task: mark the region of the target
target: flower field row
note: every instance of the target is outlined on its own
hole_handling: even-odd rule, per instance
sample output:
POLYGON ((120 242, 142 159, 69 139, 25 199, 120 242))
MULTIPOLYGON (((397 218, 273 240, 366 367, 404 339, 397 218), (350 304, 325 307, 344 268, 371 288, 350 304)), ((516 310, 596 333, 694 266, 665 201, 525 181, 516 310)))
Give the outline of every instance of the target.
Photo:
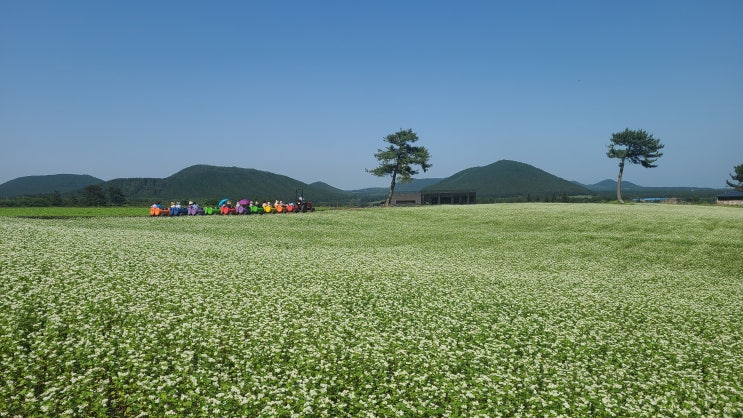
POLYGON ((325 211, 308 216, 228 217, 24 219, 0 217, 0 416, 550 416, 741 416, 743 409, 743 228, 743 211, 734 208, 637 205, 502 204, 492 205, 325 211))
POLYGON ((20 217, 50 219, 60 219, 74 217, 117 217, 148 216, 148 209, 137 207, 0 207, 0 217, 20 217))

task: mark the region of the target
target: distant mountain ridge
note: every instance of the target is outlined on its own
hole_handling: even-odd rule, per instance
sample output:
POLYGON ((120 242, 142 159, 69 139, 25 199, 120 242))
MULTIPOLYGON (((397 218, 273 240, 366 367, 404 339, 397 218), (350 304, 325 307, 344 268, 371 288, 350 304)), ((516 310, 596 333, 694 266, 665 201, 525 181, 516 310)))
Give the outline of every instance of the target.
MULTIPOLYGON (((58 175, 21 177, 0 185, 0 198, 49 194, 55 190, 70 195, 81 192, 88 185, 99 185, 105 191, 112 187, 120 189, 130 204, 139 204, 156 200, 204 201, 224 198, 260 200, 294 200, 299 193, 318 204, 334 205, 357 204, 383 200, 389 191, 385 186, 354 190, 341 190, 323 182, 305 183, 283 175, 249 168, 202 165, 193 165, 164 178, 122 178, 106 181, 87 175, 58 175)), ((496 201, 503 198, 529 198, 540 200, 548 197, 588 195, 612 199, 616 190, 616 181, 608 179, 589 185, 563 179, 528 164, 507 160, 500 160, 486 166, 468 168, 446 178, 413 179, 410 183, 397 183, 395 192, 476 191, 478 202, 496 201)), ((654 195, 697 198, 701 196, 713 196, 721 189, 683 188, 648 188, 624 181, 621 188, 628 198, 654 195)))
MULTIPOLYGON (((576 184, 579 184, 593 191, 615 191, 617 186, 617 181, 609 179, 606 179, 599 182, 590 185, 586 185, 576 182, 576 184)), ((639 189, 643 189, 644 187, 633 183, 628 181, 622 181, 622 190, 626 190, 626 191, 639 189)))
POLYGON ((89 175, 65 174, 57 174, 55 175, 41 175, 20 177, 9 181, 0 185, 0 198, 12 198, 22 196, 31 196, 50 193, 57 191, 61 193, 75 191, 90 185, 105 183, 103 180, 89 175))
MULTIPOLYGON (((706 198, 712 198, 725 190, 721 189, 698 187, 652 187, 642 186, 626 181, 622 181, 622 195, 628 198, 667 197, 674 197, 692 200, 706 198)), ((601 197, 612 198, 616 196, 617 183, 615 180, 608 179, 589 185, 585 185, 591 192, 601 197)))

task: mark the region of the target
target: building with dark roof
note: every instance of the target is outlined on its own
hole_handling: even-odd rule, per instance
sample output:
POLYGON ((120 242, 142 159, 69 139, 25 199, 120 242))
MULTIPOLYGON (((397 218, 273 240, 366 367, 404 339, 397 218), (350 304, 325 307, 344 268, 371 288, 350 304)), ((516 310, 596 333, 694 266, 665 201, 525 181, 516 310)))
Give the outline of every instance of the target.
POLYGON ((717 196, 716 200, 717 204, 730 205, 743 205, 743 191, 731 191, 717 196))
POLYGON ((424 204, 428 205, 451 204, 476 204, 476 191, 435 191, 433 192, 413 192, 393 193, 391 205, 419 205, 424 204))

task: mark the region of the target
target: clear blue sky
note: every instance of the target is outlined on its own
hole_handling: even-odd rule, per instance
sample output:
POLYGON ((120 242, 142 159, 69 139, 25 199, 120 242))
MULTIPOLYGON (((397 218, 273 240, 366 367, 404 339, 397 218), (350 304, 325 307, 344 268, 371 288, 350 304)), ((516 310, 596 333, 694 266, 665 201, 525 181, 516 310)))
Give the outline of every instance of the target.
POLYGON ((605 156, 611 134, 626 128, 647 130, 667 145, 656 169, 628 166, 623 179, 647 186, 723 187, 735 165, 743 163, 743 1, 321 1, 80 1, 0 0, 0 184, 19 176, 63 173, 88 174, 107 180, 120 177, 166 177, 194 163, 268 170, 306 182, 322 181, 343 189, 389 185, 389 178, 377 178, 364 171, 378 164, 372 155, 384 145, 383 137, 400 129, 413 129, 430 152, 433 167, 419 178, 446 177, 464 169, 506 159, 528 163, 563 178, 588 183, 617 178, 617 162, 605 156))

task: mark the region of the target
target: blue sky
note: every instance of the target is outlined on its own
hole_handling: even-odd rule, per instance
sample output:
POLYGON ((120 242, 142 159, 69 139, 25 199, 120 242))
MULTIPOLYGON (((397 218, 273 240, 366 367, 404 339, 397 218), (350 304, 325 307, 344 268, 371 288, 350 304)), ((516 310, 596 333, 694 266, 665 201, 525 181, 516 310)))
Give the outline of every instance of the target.
POLYGON ((431 153, 432 168, 418 178, 447 177, 461 170, 506 159, 527 163, 566 179, 590 183, 617 176, 617 162, 605 156, 611 134, 628 128, 648 130, 666 146, 656 169, 628 166, 623 179, 647 186, 723 187, 735 165, 743 163, 743 1, 324 1, 0 1, 0 184, 19 176, 63 173, 88 174, 107 180, 120 177, 166 177, 194 163, 268 170, 306 182, 322 181, 343 189, 388 186, 389 178, 377 178, 365 172, 378 164, 372 154, 384 146, 383 137, 400 129, 413 129, 431 153))

